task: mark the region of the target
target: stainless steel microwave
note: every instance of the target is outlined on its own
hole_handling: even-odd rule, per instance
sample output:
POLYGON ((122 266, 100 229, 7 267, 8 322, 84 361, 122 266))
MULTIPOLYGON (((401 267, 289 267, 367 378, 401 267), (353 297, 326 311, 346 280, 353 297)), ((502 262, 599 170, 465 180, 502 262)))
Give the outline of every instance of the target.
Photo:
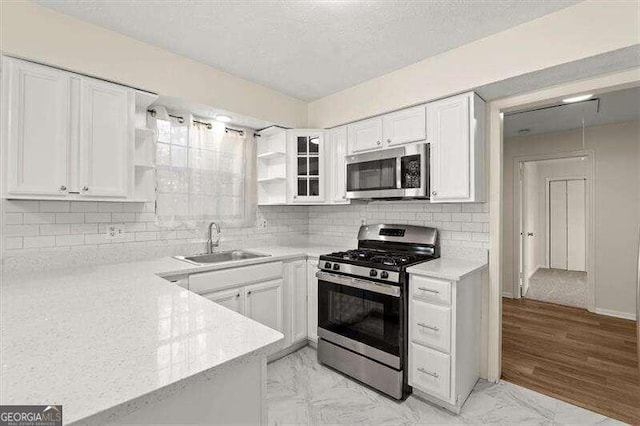
POLYGON ((429 188, 429 144, 424 142, 404 146, 351 155, 346 157, 346 198, 351 199, 377 199, 400 198, 428 198, 430 193, 429 188))

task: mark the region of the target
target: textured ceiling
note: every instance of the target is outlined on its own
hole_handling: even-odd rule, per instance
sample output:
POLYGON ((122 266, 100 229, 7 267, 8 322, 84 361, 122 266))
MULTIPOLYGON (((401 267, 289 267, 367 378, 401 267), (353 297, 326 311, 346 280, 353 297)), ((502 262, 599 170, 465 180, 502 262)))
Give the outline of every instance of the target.
POLYGON ((598 96, 599 102, 595 101, 582 102, 573 104, 566 104, 553 108, 541 109, 520 112, 513 114, 506 115, 504 121, 504 137, 518 136, 520 129, 530 129, 528 135, 571 130, 581 128, 583 119, 585 127, 595 126, 635 120, 640 120, 640 88, 633 88, 603 94, 598 96))
POLYGON ((312 0, 212 1, 102 0, 35 0, 39 4, 177 53, 301 99, 312 100, 331 94, 429 57, 561 9, 579 1, 573 0, 536 1, 506 0, 478 1, 467 0, 391 1, 328 1, 312 0))

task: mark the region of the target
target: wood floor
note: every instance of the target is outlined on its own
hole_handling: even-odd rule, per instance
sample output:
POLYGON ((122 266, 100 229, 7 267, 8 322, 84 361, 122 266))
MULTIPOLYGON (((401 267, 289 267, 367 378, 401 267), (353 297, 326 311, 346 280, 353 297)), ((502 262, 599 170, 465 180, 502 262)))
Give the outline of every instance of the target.
POLYGON ((638 369, 635 322, 591 313, 582 309, 523 299, 505 299, 503 301, 503 339, 502 378, 507 381, 632 424, 640 424, 640 377, 638 369))

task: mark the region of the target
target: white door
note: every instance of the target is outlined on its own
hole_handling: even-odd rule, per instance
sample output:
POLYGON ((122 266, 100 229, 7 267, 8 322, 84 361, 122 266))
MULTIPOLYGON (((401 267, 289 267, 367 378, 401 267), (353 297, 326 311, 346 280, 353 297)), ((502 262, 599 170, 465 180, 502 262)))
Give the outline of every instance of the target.
POLYGON ((461 95, 427 104, 427 139, 431 147, 431 202, 443 202, 464 201, 470 198, 470 95, 461 95))
POLYGON ((318 281, 316 274, 319 270, 317 266, 318 264, 318 259, 309 259, 307 267, 308 276, 307 279, 307 293, 308 329, 307 333, 310 340, 317 343, 318 310, 318 281))
POLYGON ((347 154, 347 126, 341 126, 328 131, 328 137, 331 154, 330 156, 332 164, 328 178, 331 183, 330 186, 329 201, 338 202, 346 202, 346 164, 345 157, 347 154))
POLYGON ((291 263, 291 272, 288 285, 290 290, 290 300, 286 303, 290 303, 291 321, 291 343, 303 340, 307 338, 307 260, 298 260, 291 263))
POLYGON ((425 140, 426 136, 425 111, 425 106, 418 106, 383 115, 383 124, 384 144, 390 146, 425 140))
POLYGON ((586 220, 585 179, 575 180, 555 180, 549 182, 549 232, 548 236, 549 242, 549 267, 557 269, 586 271, 586 220))
POLYGON ((203 295, 204 297, 217 303, 231 310, 242 314, 244 310, 242 304, 243 306, 242 293, 242 289, 230 289, 218 291, 203 295))
POLYGON ((585 179, 567 181, 567 269, 575 271, 586 271, 586 196, 585 179))
POLYGON ((375 117, 373 118, 350 124, 347 127, 348 131, 349 149, 349 154, 375 149, 382 147, 382 117, 375 117))
POLYGON ((246 287, 246 315, 250 318, 264 325, 281 332, 283 331, 283 299, 282 295, 283 281, 280 279, 251 285, 246 287))
POLYGON ((133 100, 130 89, 102 81, 87 78, 83 78, 81 91, 82 95, 80 144, 80 193, 89 196, 102 196, 125 197, 127 194, 130 170, 130 153, 133 149, 134 131, 133 122, 128 118, 132 116, 133 100))
POLYGON ((66 195, 70 184, 69 164, 70 146, 70 77, 68 73, 40 65, 5 57, 3 61, 3 90, 5 94, 3 104, 4 121, 7 125, 3 131, 8 143, 6 144, 7 192, 13 194, 66 195))
POLYGON ((294 131, 288 131, 289 144, 288 155, 289 160, 288 175, 289 187, 291 192, 289 198, 292 203, 319 203, 325 200, 325 174, 324 165, 325 159, 324 130, 296 130, 294 131))

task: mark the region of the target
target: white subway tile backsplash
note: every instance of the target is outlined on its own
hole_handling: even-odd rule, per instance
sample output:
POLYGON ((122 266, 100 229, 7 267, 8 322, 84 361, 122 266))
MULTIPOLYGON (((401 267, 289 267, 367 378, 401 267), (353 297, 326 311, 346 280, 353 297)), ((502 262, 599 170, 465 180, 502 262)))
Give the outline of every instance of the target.
POLYGON ((55 223, 64 224, 81 223, 85 223, 85 213, 57 213, 55 217, 55 223))
POLYGON ((86 213, 85 216, 85 222, 88 223, 110 223, 111 221, 111 213, 86 213))
POLYGON ((70 224, 44 224, 40 226, 40 235, 57 235, 70 234, 70 224))
POLYGON ((38 225, 5 225, 5 236, 35 236, 39 235, 39 229, 38 225))
POLYGON ((55 213, 24 213, 23 224, 42 224, 53 223, 55 220, 55 213))
POLYGON ((115 212, 113 213, 112 214, 112 221, 115 222, 135 222, 136 218, 136 214, 132 212, 122 213, 115 212))
POLYGON ((125 203, 115 202, 99 202, 98 205, 98 211, 101 212, 122 212, 123 210, 123 204, 125 203))
POLYGON ((70 212, 70 202, 66 201, 40 201, 40 207, 39 212, 51 212, 55 213, 62 212, 70 212))
POLYGON ((22 249, 23 247, 23 238, 21 237, 6 237, 5 240, 5 249, 10 250, 22 249))
MULTIPOLYGON (((94 224, 90 223, 91 224, 71 224, 70 227, 70 234, 93 234, 98 232, 98 224, 94 224)), ((42 234, 42 229, 41 232, 42 234)))
POLYGON ((21 213, 6 213, 5 216, 5 223, 8 224, 14 225, 19 224, 23 224, 23 214, 21 213))
POLYGON ((20 212, 18 213, 27 212, 35 212, 39 211, 40 205, 40 201, 22 200, 7 200, 5 204, 5 212, 20 212))
POLYGON ((91 212, 98 212, 98 203, 96 202, 75 202, 71 204, 70 208, 71 207, 70 211, 73 212, 84 212, 82 213, 91 212))

